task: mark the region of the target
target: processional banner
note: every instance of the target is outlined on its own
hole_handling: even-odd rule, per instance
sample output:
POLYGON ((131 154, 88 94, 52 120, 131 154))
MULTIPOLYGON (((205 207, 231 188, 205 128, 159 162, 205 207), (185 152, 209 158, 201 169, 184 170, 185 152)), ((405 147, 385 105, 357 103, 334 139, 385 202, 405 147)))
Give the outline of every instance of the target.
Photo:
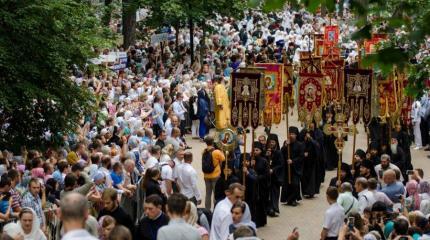
POLYGON ((354 124, 356 124, 362 119, 365 124, 369 123, 371 119, 371 97, 372 75, 372 70, 362 69, 345 69, 345 85, 344 90, 346 105, 346 112, 348 119, 352 113, 352 119, 354 124))
POLYGON ((324 44, 328 46, 332 46, 337 44, 339 40, 339 27, 337 26, 326 26, 324 32, 324 44))
POLYGON ((299 121, 304 122, 308 124, 314 120, 318 123, 320 121, 322 116, 323 94, 323 75, 320 73, 313 73, 301 72, 300 75, 298 94, 298 109, 299 121))
POLYGON ((364 41, 364 45, 365 53, 368 54, 372 54, 376 52, 376 48, 379 43, 384 40, 387 39, 387 35, 385 34, 373 34, 371 39, 367 40, 364 41))
POLYGON ((290 64, 286 64, 284 65, 283 86, 283 109, 282 113, 284 113, 284 114, 288 112, 288 108, 293 108, 294 106, 294 87, 293 70, 293 66, 290 64))
POLYGON ((322 72, 326 76, 324 77, 325 101, 326 104, 335 100, 340 100, 343 93, 342 88, 343 90, 343 82, 344 76, 343 72, 344 64, 344 60, 326 60, 322 68, 322 72))
POLYGON ((267 63, 258 63, 254 66, 264 68, 263 84, 261 84, 263 88, 264 99, 263 122, 265 126, 270 126, 274 123, 275 124, 280 124, 282 117, 282 103, 284 67, 283 64, 267 63))
POLYGON ((232 75, 232 98, 231 105, 232 103, 231 117, 231 125, 238 128, 240 120, 243 128, 247 128, 251 124, 252 128, 257 128, 259 125, 259 120, 260 112, 259 108, 261 85, 261 80, 263 75, 260 73, 253 73, 234 72, 232 75))

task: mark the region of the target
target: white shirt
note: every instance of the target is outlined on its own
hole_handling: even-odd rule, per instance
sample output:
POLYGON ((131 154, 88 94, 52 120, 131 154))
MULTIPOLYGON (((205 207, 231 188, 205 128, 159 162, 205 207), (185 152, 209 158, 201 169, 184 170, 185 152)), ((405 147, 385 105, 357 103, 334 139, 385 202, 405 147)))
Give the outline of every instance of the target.
MULTIPOLYGON (((233 205, 230 200, 226 196, 226 198, 218 203, 215 208, 213 212, 212 222, 211 226, 210 237, 211 240, 224 240, 228 238, 229 234, 229 226, 233 223, 231 213, 231 208, 233 205)), ((251 216, 249 207, 246 203, 246 207, 244 215, 242 217, 243 222, 251 222, 251 216)))
POLYGON ((158 165, 158 161, 155 157, 151 156, 152 157, 149 157, 147 161, 145 163, 145 170, 151 168, 156 167, 158 165))
POLYGON ((178 117, 181 120, 185 120, 185 113, 187 112, 182 102, 180 101, 174 101, 172 105, 173 111, 178 117))
POLYGON ((327 236, 330 237, 337 237, 340 230, 344 223, 345 213, 344 215, 344 210, 337 202, 332 204, 331 204, 329 208, 326 211, 324 217, 324 221, 323 228, 327 230, 327 236))
POLYGON ((173 169, 173 177, 175 181, 178 177, 178 173, 181 166, 183 162, 177 158, 175 157, 173 160, 175 164, 174 168, 173 169))
POLYGON ((178 171, 178 182, 180 189, 180 193, 184 194, 188 199, 195 197, 197 201, 198 200, 202 200, 201 199, 200 193, 197 187, 197 173, 195 169, 188 163, 183 163, 181 167, 178 171))
POLYGON ((373 193, 366 189, 358 193, 359 209, 359 213, 362 215, 365 209, 365 208, 370 207, 375 203, 375 199, 373 193))
MULTIPOLYGON (((173 174, 173 170, 168 163, 165 163, 161 164, 161 175, 162 181, 161 186, 162 192, 166 193, 166 185, 165 181, 167 180, 174 181, 173 174)), ((170 194, 169 192, 168 194, 170 194)))
POLYGON ((98 239, 91 235, 90 234, 87 230, 83 229, 79 229, 77 230, 73 230, 66 233, 61 239, 62 240, 96 240, 98 239))

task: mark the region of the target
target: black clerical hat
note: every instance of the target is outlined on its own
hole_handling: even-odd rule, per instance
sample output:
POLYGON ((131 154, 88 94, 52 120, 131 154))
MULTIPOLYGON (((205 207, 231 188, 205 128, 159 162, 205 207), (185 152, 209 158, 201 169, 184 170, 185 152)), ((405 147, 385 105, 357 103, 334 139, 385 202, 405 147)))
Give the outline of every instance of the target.
POLYGON ((253 143, 253 147, 256 148, 260 148, 258 149, 264 150, 264 147, 262 143, 261 145, 261 143, 257 141, 253 143))
POLYGON ((290 127, 289 128, 289 133, 290 133, 294 134, 299 135, 299 131, 297 127, 293 126, 292 126, 290 127))

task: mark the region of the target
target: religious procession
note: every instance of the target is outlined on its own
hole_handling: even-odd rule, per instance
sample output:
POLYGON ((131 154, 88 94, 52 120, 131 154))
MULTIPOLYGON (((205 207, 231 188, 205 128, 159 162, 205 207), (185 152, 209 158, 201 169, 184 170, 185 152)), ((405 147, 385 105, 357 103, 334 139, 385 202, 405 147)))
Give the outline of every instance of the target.
POLYGON ((75 0, 56 2, 47 0, 16 3, 5 0, 0 19, 0 82, 0 239, 27 240, 236 240, 311 240, 430 240, 430 181, 426 174, 430 164, 430 57, 429 3, 413 0, 406 2, 393 0, 362 3, 358 1, 238 1, 122 0, 80 2, 75 0))

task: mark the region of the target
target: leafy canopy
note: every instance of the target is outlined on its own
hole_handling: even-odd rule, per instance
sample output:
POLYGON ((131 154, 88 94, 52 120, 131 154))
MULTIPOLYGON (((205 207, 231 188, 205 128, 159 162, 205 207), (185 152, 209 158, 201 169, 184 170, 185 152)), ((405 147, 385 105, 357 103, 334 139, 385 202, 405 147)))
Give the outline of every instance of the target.
POLYGON ((70 133, 75 131, 80 118, 91 111, 95 100, 87 90, 76 85, 69 78, 71 74, 70 69, 73 64, 83 67, 89 58, 94 55, 94 47, 108 46, 112 43, 105 39, 111 39, 109 31, 103 28, 90 5, 78 1, 70 0, 53 1, 49 0, 0 0, 0 64, 0 137, 0 149, 7 148, 16 151, 22 146, 42 148, 47 144, 46 139, 41 137, 48 131, 53 135, 70 133))

